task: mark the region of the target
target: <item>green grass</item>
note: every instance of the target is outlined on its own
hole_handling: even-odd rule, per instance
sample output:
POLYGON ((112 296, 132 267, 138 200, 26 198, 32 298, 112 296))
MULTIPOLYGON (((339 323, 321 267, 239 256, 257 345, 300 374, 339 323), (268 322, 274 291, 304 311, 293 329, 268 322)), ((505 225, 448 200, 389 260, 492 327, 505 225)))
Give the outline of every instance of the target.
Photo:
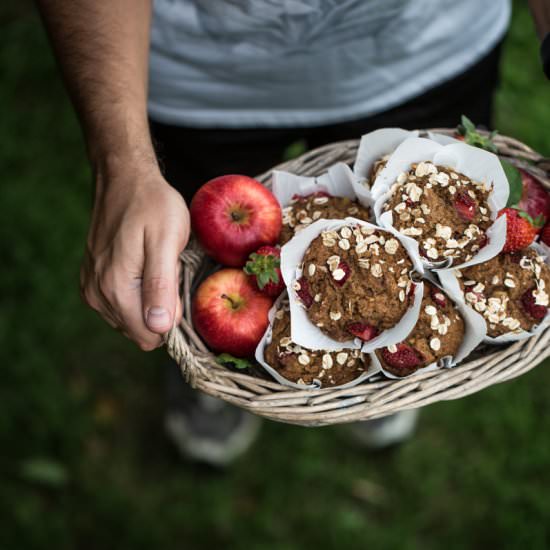
MULTIPOLYGON (((78 270, 89 213, 91 189, 78 127, 67 101, 37 17, 26 3, 0 8, 0 106, 0 162, 3 186, 0 201, 0 351, 0 549, 193 549, 212 548, 289 550, 311 548, 438 549, 544 549, 550 545, 550 434, 550 372, 545 365, 511 383, 497 386, 462 400, 430 406, 424 410, 416 438, 388 455, 373 455, 354 448, 334 429, 306 429, 265 422, 261 439, 252 451, 225 475, 216 475, 183 463, 163 437, 161 428, 164 351, 142 354, 80 304, 77 291, 78 270)), ((517 3, 512 31, 506 42, 502 84, 497 100, 497 127, 550 156, 550 87, 541 74, 534 31, 525 7, 517 3)))

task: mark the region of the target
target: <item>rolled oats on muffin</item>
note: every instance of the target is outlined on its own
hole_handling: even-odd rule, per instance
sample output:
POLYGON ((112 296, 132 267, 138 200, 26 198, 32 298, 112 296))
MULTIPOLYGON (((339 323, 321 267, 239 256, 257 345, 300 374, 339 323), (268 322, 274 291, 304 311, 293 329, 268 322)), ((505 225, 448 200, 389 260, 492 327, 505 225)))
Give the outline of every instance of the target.
POLYGON ((436 286, 425 280, 422 304, 419 318, 415 326, 408 336, 400 343, 383 348, 375 352, 384 370, 397 377, 407 376, 422 368, 437 362, 444 357, 455 357, 463 341, 465 333, 465 322, 456 304, 436 286))
POLYGON ((371 211, 368 207, 361 205, 358 201, 345 197, 340 197, 332 196, 324 191, 320 191, 303 196, 299 195, 294 195, 290 202, 290 204, 282 209, 283 217, 283 224, 279 242, 282 245, 289 241, 295 234, 315 221, 319 219, 342 219, 348 217, 354 217, 366 221, 370 219, 371 211))
POLYGON ((487 231, 493 223, 489 202, 489 197, 492 191, 491 185, 476 181, 451 168, 428 162, 412 163, 409 170, 401 172, 390 188, 391 195, 384 204, 383 211, 392 213, 393 227, 403 234, 418 241, 420 254, 431 262, 442 262, 451 258, 455 264, 467 262, 487 244, 487 231))
POLYGON ((487 335, 492 338, 512 334, 518 334, 531 331, 543 321, 548 313, 550 285, 550 271, 543 258, 534 248, 529 248, 516 252, 502 253, 486 262, 454 271, 466 302, 485 318, 487 325, 487 335))
POLYGON ((317 380, 325 387, 344 385, 353 381, 368 371, 371 361, 369 355, 353 349, 337 351, 310 350, 296 344, 291 340, 290 317, 288 300, 284 300, 279 305, 273 318, 271 340, 264 350, 264 360, 285 379, 298 384, 310 385, 317 380))
POLYGON ((409 308, 413 299, 415 285, 409 275, 415 267, 403 244, 391 233, 375 227, 348 223, 335 230, 324 230, 310 242, 302 259, 302 276, 293 282, 293 291, 305 309, 308 319, 325 334, 337 342, 345 342, 356 337, 366 342, 398 324, 409 308))

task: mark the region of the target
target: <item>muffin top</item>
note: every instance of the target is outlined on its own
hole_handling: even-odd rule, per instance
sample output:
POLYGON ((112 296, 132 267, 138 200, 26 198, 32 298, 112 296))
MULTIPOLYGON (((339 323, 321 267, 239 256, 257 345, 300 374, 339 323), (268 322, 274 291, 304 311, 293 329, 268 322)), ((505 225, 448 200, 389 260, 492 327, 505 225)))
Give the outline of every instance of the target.
POLYGON ((355 379, 368 370, 370 363, 370 357, 359 350, 325 351, 320 350, 312 351, 293 343, 291 339, 290 317, 288 301, 283 301, 276 312, 272 327, 272 341, 265 347, 264 356, 266 362, 288 380, 300 384, 311 384, 316 378, 325 387, 345 384, 355 379))
POLYGON ((455 356, 463 340, 465 329, 464 321, 454 302, 437 287, 425 280, 423 299, 419 318, 414 328, 403 342, 376 351, 378 357, 385 370, 396 376, 406 376, 447 356, 455 356))
POLYGON ((315 221, 319 219, 341 219, 351 216, 366 221, 370 220, 370 209, 363 206, 358 202, 345 197, 335 197, 323 192, 318 192, 305 196, 295 195, 288 206, 282 209, 283 217, 283 224, 279 242, 282 245, 289 241, 295 234, 315 221))
POLYGON ((414 285, 410 278, 413 264, 402 244, 390 233, 370 227, 346 225, 337 230, 324 231, 312 241, 303 258, 301 278, 294 282, 293 289, 305 308, 308 318, 322 331, 336 341, 347 341, 357 336, 366 342, 383 331, 391 328, 399 322, 409 307, 414 285))
POLYGON ((483 315, 487 323, 487 335, 494 338, 504 334, 530 331, 543 320, 546 315, 549 303, 548 290, 550 283, 550 271, 543 259, 534 249, 528 248, 518 252, 502 253, 486 262, 455 271, 464 294, 466 303, 483 315))
POLYGON ((411 165, 410 171, 401 173, 391 188, 391 196, 384 206, 384 211, 391 211, 393 215, 393 225, 401 233, 418 240, 420 253, 429 261, 438 263, 452 257, 454 264, 463 263, 471 259, 487 242, 486 231, 492 224, 488 200, 492 188, 482 183, 476 182, 448 167, 435 165, 429 161, 411 165))

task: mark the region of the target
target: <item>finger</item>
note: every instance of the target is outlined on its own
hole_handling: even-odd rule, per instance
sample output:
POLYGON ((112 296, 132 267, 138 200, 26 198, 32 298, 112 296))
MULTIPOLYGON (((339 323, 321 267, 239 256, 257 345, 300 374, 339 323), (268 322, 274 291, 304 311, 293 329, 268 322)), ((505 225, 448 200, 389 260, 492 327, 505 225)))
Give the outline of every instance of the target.
POLYGON ((137 344, 143 351, 150 351, 162 345, 162 338, 148 329, 143 319, 140 280, 132 278, 125 270, 112 269, 105 274, 99 286, 109 309, 118 321, 119 328, 122 333, 137 344))
POLYGON ((166 238, 159 241, 149 241, 146 237, 145 244, 145 261, 142 284, 142 295, 143 317, 149 330, 158 334, 163 334, 172 328, 177 309, 178 293, 178 258, 180 252, 177 239, 173 238, 166 238))

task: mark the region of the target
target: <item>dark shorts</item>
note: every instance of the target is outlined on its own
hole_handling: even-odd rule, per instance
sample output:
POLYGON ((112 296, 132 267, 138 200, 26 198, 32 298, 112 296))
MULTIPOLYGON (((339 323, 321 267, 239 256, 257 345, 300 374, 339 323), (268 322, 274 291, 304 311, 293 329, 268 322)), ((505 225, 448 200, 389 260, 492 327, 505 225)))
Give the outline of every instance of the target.
POLYGON ((285 149, 293 142, 303 140, 309 149, 332 142, 358 138, 363 134, 381 127, 400 127, 408 129, 436 127, 455 127, 464 113, 477 124, 492 128, 493 95, 499 81, 500 43, 486 56, 460 75, 399 106, 369 117, 330 125, 307 128, 286 128, 282 129, 262 128, 225 129, 214 128, 202 129, 166 125, 151 120, 151 129, 158 157, 167 180, 189 201, 197 189, 208 180, 221 174, 240 173, 252 176, 259 174, 282 161, 285 149))

